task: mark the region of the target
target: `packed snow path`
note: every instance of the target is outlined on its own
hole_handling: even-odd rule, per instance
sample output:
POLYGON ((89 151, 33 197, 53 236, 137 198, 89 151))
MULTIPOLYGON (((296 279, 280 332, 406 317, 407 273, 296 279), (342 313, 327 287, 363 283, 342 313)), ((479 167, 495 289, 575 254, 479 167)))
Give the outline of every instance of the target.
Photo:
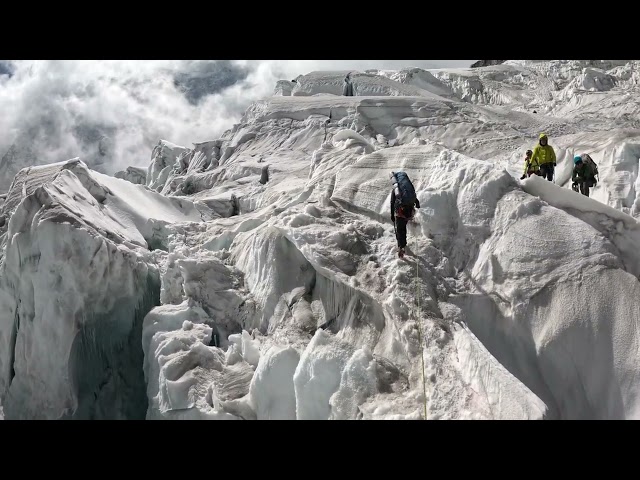
POLYGON ((0 267, 0 398, 6 418, 284 419, 420 419, 443 419, 640 418, 637 393, 640 380, 637 317, 640 305, 640 228, 638 224, 636 127, 604 114, 592 118, 593 100, 583 100, 596 88, 599 104, 619 108, 622 97, 635 88, 633 64, 607 64, 607 75, 569 63, 510 63, 475 70, 376 72, 353 74, 357 97, 337 97, 345 72, 323 72, 297 78, 297 85, 278 84, 281 95, 253 104, 240 123, 219 139, 186 148, 162 140, 154 150, 148 170, 127 169, 115 178, 93 172, 78 160, 23 170, 17 174, 2 206, 2 263, 0 267), (415 185, 422 207, 410 227, 408 257, 398 260, 389 209, 390 170, 406 170, 415 185), (522 158, 541 130, 549 134, 559 159, 555 185, 535 177, 519 183, 522 158), (567 189, 572 154, 597 145, 603 180, 590 200, 567 189))

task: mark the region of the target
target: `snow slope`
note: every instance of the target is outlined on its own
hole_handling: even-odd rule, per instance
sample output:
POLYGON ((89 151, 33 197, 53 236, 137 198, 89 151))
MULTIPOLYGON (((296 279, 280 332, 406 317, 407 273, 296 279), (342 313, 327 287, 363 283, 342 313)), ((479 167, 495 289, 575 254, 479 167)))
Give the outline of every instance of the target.
POLYGON ((434 419, 640 419, 640 338, 636 324, 640 303, 640 226, 638 222, 638 132, 633 115, 637 62, 509 61, 504 64, 473 69, 352 72, 357 96, 340 97, 345 72, 315 72, 276 85, 277 95, 255 103, 224 137, 187 148, 162 140, 154 149, 147 172, 129 170, 114 178, 91 171, 78 160, 18 172, 2 208, 0 283, 0 401, 8 418, 286 419, 434 419), (410 226, 407 257, 398 260, 389 209, 391 170, 408 172, 422 205, 410 226), (555 184, 536 177, 520 181, 523 153, 534 144, 540 130, 548 134, 559 158, 555 184), (572 191, 568 185, 573 154, 588 151, 600 166, 601 180, 590 199, 572 191))

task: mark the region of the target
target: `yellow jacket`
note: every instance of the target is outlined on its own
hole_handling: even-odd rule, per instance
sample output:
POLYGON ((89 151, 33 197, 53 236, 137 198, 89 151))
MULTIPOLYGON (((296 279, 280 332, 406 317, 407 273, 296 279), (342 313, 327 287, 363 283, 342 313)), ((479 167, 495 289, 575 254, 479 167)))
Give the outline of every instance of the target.
POLYGON ((524 173, 526 174, 530 169, 536 172, 539 170, 539 163, 537 159, 533 159, 533 155, 530 159, 525 159, 524 166, 524 173))
POLYGON ((540 165, 551 163, 556 163, 556 158, 555 153, 553 148, 548 144, 544 146, 539 144, 534 147, 532 156, 531 157, 531 162, 534 163, 536 162, 540 165))

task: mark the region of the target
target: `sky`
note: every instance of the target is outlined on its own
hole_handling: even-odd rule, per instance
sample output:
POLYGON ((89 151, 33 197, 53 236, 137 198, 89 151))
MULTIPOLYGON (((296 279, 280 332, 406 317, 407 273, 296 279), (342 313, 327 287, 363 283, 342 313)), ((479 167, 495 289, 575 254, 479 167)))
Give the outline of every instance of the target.
POLYGON ((47 60, 37 61, 0 61, 0 169, 3 156, 13 147, 12 158, 29 157, 31 162, 50 163, 78 157, 97 169, 111 174, 130 165, 148 166, 153 146, 161 139, 189 147, 192 143, 215 139, 239 120, 251 102, 272 95, 277 80, 294 78, 315 70, 334 70, 399 69, 411 66, 425 68, 468 67, 476 60, 308 60, 215 61, 172 60, 132 61, 47 60))

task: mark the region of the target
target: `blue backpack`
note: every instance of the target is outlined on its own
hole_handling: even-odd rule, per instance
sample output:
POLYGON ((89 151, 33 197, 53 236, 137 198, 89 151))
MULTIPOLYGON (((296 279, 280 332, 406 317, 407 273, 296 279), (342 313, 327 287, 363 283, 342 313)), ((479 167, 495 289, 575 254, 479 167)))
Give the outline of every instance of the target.
POLYGON ((396 208, 401 207, 409 207, 413 208, 416 200, 416 194, 415 189, 407 174, 404 172, 394 172, 393 175, 394 185, 396 197, 396 208))

